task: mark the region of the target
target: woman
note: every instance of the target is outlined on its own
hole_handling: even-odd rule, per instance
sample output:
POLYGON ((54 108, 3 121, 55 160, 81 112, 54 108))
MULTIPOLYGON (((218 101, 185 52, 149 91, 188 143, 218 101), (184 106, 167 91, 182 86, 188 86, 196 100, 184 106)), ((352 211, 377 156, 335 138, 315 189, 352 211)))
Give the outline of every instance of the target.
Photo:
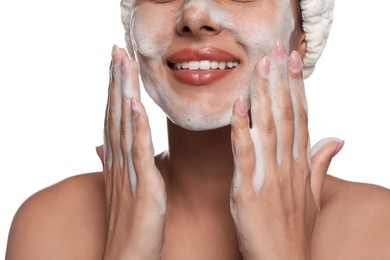
POLYGON ((124 21, 132 43, 128 48, 139 64, 140 71, 146 89, 168 116, 169 151, 154 157, 146 113, 139 99, 137 65, 127 58, 126 52, 114 46, 112 54, 111 77, 105 127, 104 164, 104 172, 73 177, 34 195, 18 211, 12 226, 6 259, 59 259, 63 258, 98 259, 155 259, 161 257, 167 259, 195 259, 326 258, 385 258, 390 255, 387 246, 389 239, 389 193, 386 189, 359 184, 352 184, 325 175, 330 161, 342 147, 343 141, 329 138, 310 153, 307 127, 306 104, 303 87, 301 57, 307 57, 307 39, 301 27, 299 4, 294 0, 290 2, 280 1, 138 1, 124 5, 124 21), (132 9, 132 19, 127 22, 126 15, 132 9))

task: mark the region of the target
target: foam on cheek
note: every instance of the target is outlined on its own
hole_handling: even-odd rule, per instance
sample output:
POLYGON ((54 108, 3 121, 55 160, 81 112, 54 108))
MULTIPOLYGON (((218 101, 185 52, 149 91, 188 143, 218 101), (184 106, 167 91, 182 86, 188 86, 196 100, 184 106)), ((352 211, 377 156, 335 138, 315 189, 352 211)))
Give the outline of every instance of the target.
POLYGON ((138 11, 139 7, 135 7, 132 11, 131 20, 131 36, 133 43, 134 51, 148 58, 160 58, 166 51, 174 33, 167 29, 167 24, 159 22, 158 19, 151 19, 150 16, 158 14, 158 9, 154 10, 149 10, 148 13, 138 11), (137 20, 137 23, 134 22, 137 20))
POLYGON ((166 52, 170 43, 171 43, 174 32, 169 28, 167 28, 167 23, 163 23, 158 19, 153 19, 150 17, 158 18, 157 14, 161 13, 160 5, 156 6, 149 6, 146 13, 139 7, 133 7, 131 15, 131 20, 130 33, 133 47, 137 61, 140 66, 140 72, 145 89, 154 101, 167 113, 166 106, 172 96, 169 90, 170 88, 165 73, 161 68, 161 58, 166 52))
POLYGON ((282 0, 275 1, 277 5, 275 13, 273 13, 274 19, 270 20, 261 19, 261 14, 255 14, 251 16, 247 16, 244 20, 240 17, 230 17, 228 21, 232 21, 226 24, 227 31, 229 30, 236 41, 241 43, 246 50, 250 62, 259 62, 263 56, 268 54, 271 49, 275 45, 277 41, 282 41, 287 46, 289 46, 290 38, 295 26, 292 9, 290 1, 282 0), (238 21, 239 18, 243 21, 238 21))

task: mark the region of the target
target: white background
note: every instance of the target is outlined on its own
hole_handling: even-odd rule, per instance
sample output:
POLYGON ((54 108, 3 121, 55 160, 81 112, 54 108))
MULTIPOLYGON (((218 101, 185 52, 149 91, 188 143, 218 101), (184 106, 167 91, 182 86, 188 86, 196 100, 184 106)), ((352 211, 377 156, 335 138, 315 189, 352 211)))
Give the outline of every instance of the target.
MULTIPOLYGON (((119 12, 119 1, 68 0, 64 1, 34 0, 1 0, 0 5, 0 210, 0 259, 4 254, 9 226, 16 210, 27 197, 40 189, 73 175, 101 170, 100 162, 95 154, 95 146, 102 142, 103 123, 107 90, 111 47, 114 43, 124 47, 123 34, 119 12)), ((328 44, 313 76, 306 82, 310 114, 310 129, 313 143, 324 137, 335 136, 345 140, 345 147, 332 163, 330 173, 343 179, 379 184, 390 188, 390 170, 389 161, 390 134, 389 117, 390 108, 389 79, 390 73, 389 32, 390 19, 388 1, 339 0, 336 4, 334 25, 328 44)), ((164 150, 166 146, 165 116, 142 95, 149 108, 156 152, 164 150)))

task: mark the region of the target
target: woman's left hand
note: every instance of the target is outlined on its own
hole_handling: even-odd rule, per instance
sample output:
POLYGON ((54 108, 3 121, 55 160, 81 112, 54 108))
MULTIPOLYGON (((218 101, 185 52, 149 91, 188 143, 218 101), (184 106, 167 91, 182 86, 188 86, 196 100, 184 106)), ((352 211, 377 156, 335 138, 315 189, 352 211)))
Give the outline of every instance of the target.
POLYGON ((327 139, 319 145, 315 152, 310 150, 308 127, 307 107, 302 76, 302 63, 298 52, 293 51, 288 58, 283 44, 277 44, 268 57, 264 58, 255 68, 256 85, 251 94, 251 128, 249 118, 247 101, 241 98, 234 104, 232 120, 232 140, 235 168, 231 192, 231 210, 235 223, 241 250, 245 259, 307 259, 311 257, 311 244, 312 234, 320 207, 320 198, 325 176, 331 160, 343 146, 343 142, 337 139, 327 139))

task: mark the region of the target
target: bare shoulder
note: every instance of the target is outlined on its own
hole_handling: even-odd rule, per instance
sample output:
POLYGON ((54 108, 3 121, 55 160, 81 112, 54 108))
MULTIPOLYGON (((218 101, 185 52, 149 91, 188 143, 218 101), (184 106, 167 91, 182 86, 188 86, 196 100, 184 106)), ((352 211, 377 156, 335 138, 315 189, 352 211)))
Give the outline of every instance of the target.
POLYGON ((103 177, 101 173, 91 173, 75 176, 67 179, 40 191, 33 195, 24 202, 16 213, 11 227, 7 249, 7 260, 18 259, 100 259, 104 243, 105 221, 105 198, 104 194, 103 177), (91 251, 96 253, 91 255, 91 251))
POLYGON ((329 176, 325 182, 324 189, 324 199, 318 220, 314 235, 315 239, 313 245, 318 253, 322 256, 326 255, 328 259, 390 259, 390 249, 388 246, 390 242, 390 190, 376 185, 349 182, 329 176))

